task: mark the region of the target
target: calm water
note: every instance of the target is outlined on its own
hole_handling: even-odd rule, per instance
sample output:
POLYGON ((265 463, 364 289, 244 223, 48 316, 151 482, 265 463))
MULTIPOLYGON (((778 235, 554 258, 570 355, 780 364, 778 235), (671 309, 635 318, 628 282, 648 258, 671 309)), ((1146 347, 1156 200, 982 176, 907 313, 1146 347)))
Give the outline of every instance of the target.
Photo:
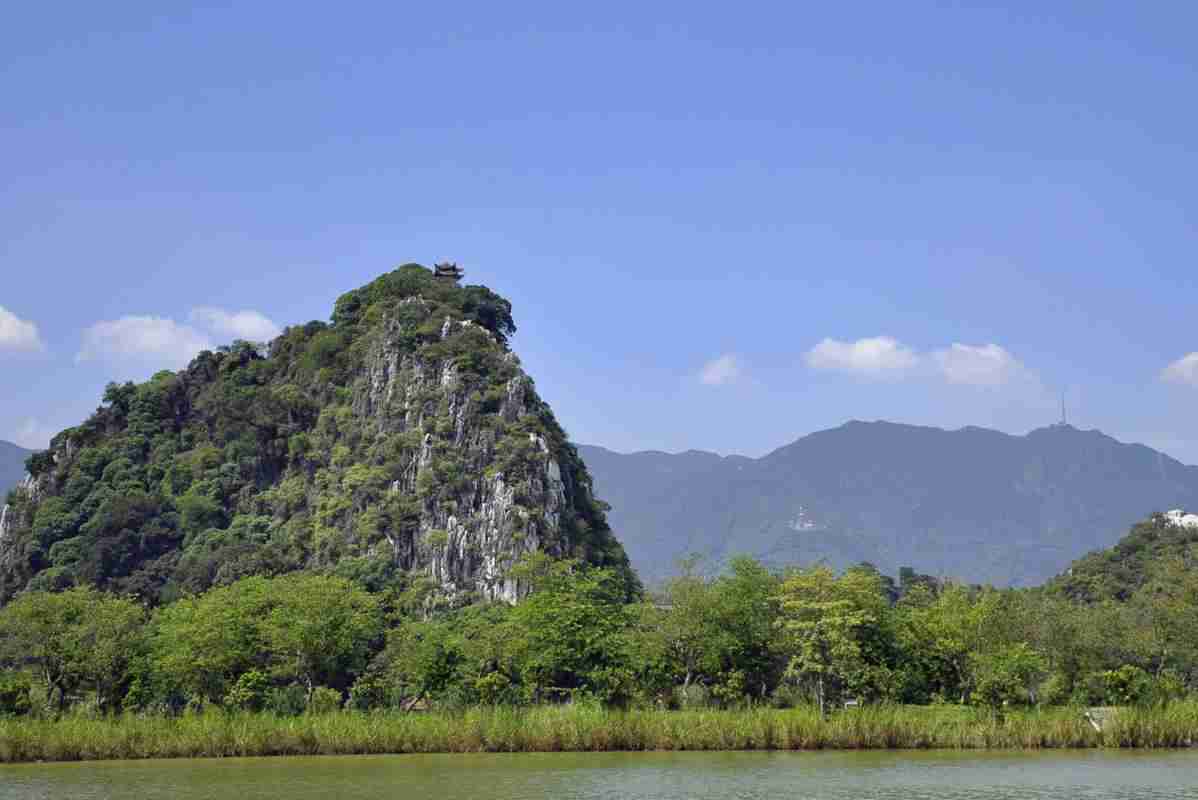
POLYGON ((663 800, 751 800, 780 798, 834 800, 853 798, 920 800, 1014 800, 1018 798, 1061 798, 1085 800, 1153 800, 1163 798, 1198 798, 1198 753, 1077 752, 1035 754, 876 753, 481 755, 131 762, 0 767, 0 798, 164 799, 229 798, 236 800, 374 800, 378 798, 436 798, 440 800, 631 800, 642 797, 663 800))

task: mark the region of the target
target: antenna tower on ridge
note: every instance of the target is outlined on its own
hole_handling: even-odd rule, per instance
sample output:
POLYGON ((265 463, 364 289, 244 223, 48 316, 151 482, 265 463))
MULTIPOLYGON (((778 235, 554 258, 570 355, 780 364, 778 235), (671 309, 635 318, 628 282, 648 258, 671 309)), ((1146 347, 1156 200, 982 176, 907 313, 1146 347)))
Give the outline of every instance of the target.
POLYGON ((1064 427, 1068 425, 1067 419, 1065 395, 1065 391, 1062 389, 1061 398, 1061 415, 1060 426, 1064 427))

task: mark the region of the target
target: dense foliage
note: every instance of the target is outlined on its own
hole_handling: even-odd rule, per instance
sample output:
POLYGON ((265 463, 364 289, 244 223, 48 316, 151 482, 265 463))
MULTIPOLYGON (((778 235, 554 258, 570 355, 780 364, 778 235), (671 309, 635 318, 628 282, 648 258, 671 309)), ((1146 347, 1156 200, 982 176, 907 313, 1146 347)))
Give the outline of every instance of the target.
MULTIPOLYGON (((255 575, 272 576, 303 569, 341 575, 375 591, 416 586, 434 561, 484 561, 465 534, 451 543, 445 530, 451 517, 463 526, 485 506, 480 483, 501 478, 515 508, 508 549, 518 551, 532 541, 561 555, 615 568, 630 594, 636 581, 591 492, 585 469, 547 406, 537 398, 506 342, 515 329, 509 303, 486 288, 437 279, 423 266, 408 265, 338 299, 331 322, 292 326, 269 345, 241 342, 200 354, 182 373, 161 372, 144 384, 109 385, 100 408, 84 424, 58 434, 50 449, 28 459, 34 487, 9 494, 11 532, 0 548, 0 603, 24 588, 46 592, 89 585, 156 605, 255 575), (550 457, 559 468, 567 495, 551 526, 545 521, 544 474, 550 457)), ((468 564, 441 580, 467 584, 476 570, 468 564)))
POLYGON ((1175 524, 1164 514, 1155 514, 1147 520, 1137 524, 1115 546, 1089 554, 1075 562, 1065 574, 1056 578, 1051 585, 1054 590, 1075 599, 1087 601, 1114 600, 1125 601, 1130 599, 1163 570, 1178 563, 1187 568, 1195 566, 1194 550, 1198 542, 1198 528, 1175 524))
POLYGON ((744 557, 718 575, 704 575, 693 562, 652 597, 630 603, 617 571, 533 553, 512 569, 533 591, 520 604, 478 603, 464 608, 440 607, 416 589, 375 593, 347 578, 301 572, 272 578, 252 576, 153 609, 90 588, 26 592, 0 611, 0 713, 60 712, 75 703, 102 711, 119 709, 170 712, 192 707, 268 710, 282 715, 320 709, 457 709, 480 705, 532 706, 570 701, 624 707, 838 706, 847 700, 1009 709, 1049 705, 1160 705, 1182 698, 1198 686, 1198 574, 1180 557, 1153 561, 1139 587, 1125 599, 1073 599, 1059 589, 1002 590, 945 583, 907 572, 897 584, 866 563, 839 574, 821 566, 775 573, 744 557))

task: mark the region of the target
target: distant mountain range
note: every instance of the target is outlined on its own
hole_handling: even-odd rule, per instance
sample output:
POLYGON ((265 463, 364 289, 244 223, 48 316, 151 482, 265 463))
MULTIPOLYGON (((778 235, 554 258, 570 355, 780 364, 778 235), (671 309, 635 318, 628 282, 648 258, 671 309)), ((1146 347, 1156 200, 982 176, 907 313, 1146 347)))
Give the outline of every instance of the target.
POLYGON ((1198 467, 1187 466, 1144 445, 1125 444, 1101 433, 1057 424, 1019 437, 972 426, 954 431, 889 423, 856 421, 807 436, 758 459, 701 452, 619 454, 593 445, 578 448, 593 476, 596 495, 613 506, 608 519, 642 577, 649 583, 673 572, 679 559, 696 552, 716 562, 743 552, 775 565, 825 563, 839 568, 866 560, 891 575, 908 565, 923 573, 999 585, 1029 585, 1044 582, 1089 551, 1113 545, 1134 524, 1153 512, 1181 508, 1198 509, 1198 467))
POLYGON ((3 504, 4 495, 25 477, 25 461, 33 452, 6 441, 0 441, 0 505, 3 504))

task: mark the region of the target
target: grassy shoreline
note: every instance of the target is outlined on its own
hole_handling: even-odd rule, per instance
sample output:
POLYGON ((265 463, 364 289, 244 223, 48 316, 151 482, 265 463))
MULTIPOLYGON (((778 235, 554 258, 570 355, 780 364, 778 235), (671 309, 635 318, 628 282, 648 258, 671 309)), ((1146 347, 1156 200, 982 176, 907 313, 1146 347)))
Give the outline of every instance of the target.
POLYGON ((456 714, 338 713, 294 717, 216 712, 169 717, 132 716, 92 719, 73 717, 60 720, 0 719, 0 763, 129 759, 425 753, 909 749, 1175 748, 1198 742, 1198 703, 1183 703, 1160 709, 1123 711, 1099 734, 1082 718, 1080 710, 1066 708, 994 714, 986 711, 945 707, 880 706, 839 713, 825 720, 811 709, 704 711, 613 711, 585 708, 479 708, 456 714))

